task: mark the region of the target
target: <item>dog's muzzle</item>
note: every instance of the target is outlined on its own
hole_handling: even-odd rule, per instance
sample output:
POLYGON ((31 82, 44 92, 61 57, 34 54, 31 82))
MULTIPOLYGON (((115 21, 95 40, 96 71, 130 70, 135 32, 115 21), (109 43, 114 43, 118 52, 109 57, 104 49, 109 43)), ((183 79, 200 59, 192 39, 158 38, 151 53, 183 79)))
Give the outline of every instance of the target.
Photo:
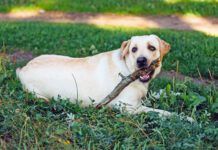
MULTIPOLYGON (((139 80, 144 83, 147 82, 152 79, 153 76, 155 72, 155 70, 160 64, 160 59, 159 58, 153 61, 152 62, 148 67, 146 62, 146 64, 145 69, 149 71, 147 71, 143 72, 139 77, 139 80)), ((141 68, 143 68, 142 66, 141 68)))

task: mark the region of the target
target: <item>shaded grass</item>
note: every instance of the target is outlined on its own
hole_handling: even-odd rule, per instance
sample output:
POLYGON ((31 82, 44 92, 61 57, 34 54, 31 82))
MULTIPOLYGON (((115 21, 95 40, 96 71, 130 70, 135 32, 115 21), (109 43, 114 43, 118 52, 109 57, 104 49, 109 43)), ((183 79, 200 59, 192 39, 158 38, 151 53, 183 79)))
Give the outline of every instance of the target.
POLYGON ((81 57, 90 55, 119 48, 123 40, 124 41, 135 35, 156 34, 171 44, 172 49, 165 59, 164 62, 163 68, 167 70, 176 70, 178 64, 179 73, 180 72, 186 75, 197 77, 199 76, 197 69, 199 68, 201 75, 209 78, 208 70, 210 70, 213 76, 216 78, 218 77, 218 38, 216 37, 208 36, 199 32, 189 31, 183 31, 152 29, 146 29, 144 30, 140 29, 124 28, 98 27, 89 25, 75 24, 60 24, 24 22, 23 23, 15 22, 0 22, 0 42, 5 44, 8 52, 12 52, 18 49, 32 52, 36 55, 45 54, 56 54, 67 55, 77 57, 81 57))
POLYGON ((218 107, 214 110, 213 106, 218 104, 217 98, 218 94, 213 88, 198 87, 189 83, 173 82, 163 79, 158 79, 152 82, 150 91, 157 92, 162 88, 167 90, 171 87, 170 91, 179 92, 183 95, 177 96, 167 93, 167 97, 154 100, 150 95, 147 100, 155 107, 180 113, 182 112, 197 119, 199 121, 192 124, 175 116, 168 119, 161 118, 155 113, 143 113, 138 115, 120 114, 118 111, 104 108, 98 111, 92 107, 86 108, 82 108, 78 105, 72 104, 65 100, 53 101, 52 99, 48 104, 42 100, 34 98, 33 95, 25 93, 22 89, 20 84, 15 77, 14 69, 14 64, 8 63, 5 71, 6 77, 1 81, 0 92, 0 146, 3 148, 38 149, 36 148, 54 149, 64 148, 85 149, 143 149, 147 148, 170 149, 216 149, 217 145, 218 135, 216 116, 218 107), (194 98, 190 94, 199 95, 194 98))
POLYGON ((111 13, 126 14, 149 15, 159 15, 182 14, 192 14, 206 16, 218 16, 218 2, 215 0, 186 0, 187 1, 179 0, 154 0, 156 1, 148 0, 91 0, 90 1, 84 0, 46 0, 4 0, 0 2, 0 11, 7 12, 20 7, 23 9, 25 8, 33 8, 31 9, 39 8, 44 9, 48 11, 57 11, 74 12, 78 12, 111 13))

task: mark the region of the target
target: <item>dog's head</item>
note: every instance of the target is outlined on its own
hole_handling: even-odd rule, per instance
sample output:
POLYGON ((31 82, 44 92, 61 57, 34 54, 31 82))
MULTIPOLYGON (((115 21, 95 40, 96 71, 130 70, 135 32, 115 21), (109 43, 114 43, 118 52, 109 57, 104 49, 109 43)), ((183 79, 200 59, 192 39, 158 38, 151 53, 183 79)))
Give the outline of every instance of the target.
MULTIPOLYGON (((126 41, 123 42, 121 46, 121 56, 123 60, 124 58, 130 71, 134 72, 134 71, 144 67, 148 67, 153 61, 159 58, 162 62, 163 57, 168 53, 170 49, 170 45, 166 42, 159 38, 158 36, 154 35, 146 35, 142 36, 133 36, 130 40, 126 41)), ((140 80, 143 82, 147 82, 152 78, 156 76, 160 71, 160 70, 161 65, 158 69, 156 69, 149 74, 146 75, 142 77, 140 77, 140 80)))

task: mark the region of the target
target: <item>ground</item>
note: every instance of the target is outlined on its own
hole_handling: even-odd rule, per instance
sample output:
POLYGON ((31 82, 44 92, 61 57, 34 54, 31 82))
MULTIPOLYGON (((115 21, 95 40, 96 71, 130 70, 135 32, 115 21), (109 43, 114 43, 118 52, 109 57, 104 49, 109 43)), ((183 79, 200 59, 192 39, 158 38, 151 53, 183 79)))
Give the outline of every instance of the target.
POLYGON ((83 23, 96 25, 100 25, 121 26, 127 27, 148 28, 162 28, 184 30, 195 30, 203 32, 207 34, 214 35, 218 35, 218 30, 217 32, 218 24, 218 19, 214 17, 207 17, 191 16, 185 15, 187 16, 179 15, 157 16, 144 16, 124 15, 110 14, 88 13, 74 13, 52 12, 46 12, 43 10, 39 10, 37 11, 31 11, 13 12, 6 14, 0 12, 0 20, 5 21, 3 20, 12 21, 41 21, 61 23, 83 23))
POLYGON ((123 1, 106 0, 98 1, 77 1, 72 2, 68 0, 61 1, 43 1, 39 0, 21 1, 0 1, 0 40, 2 44, 0 53, 0 149, 55 149, 62 148, 67 149, 71 148, 78 149, 189 149, 217 149, 218 133, 217 127, 218 101, 217 83, 218 75, 218 67, 217 6, 217 2, 212 0, 195 1, 191 0, 185 1, 178 0, 174 1, 170 0, 153 2, 141 1, 132 2, 131 0, 123 1), (15 69, 23 65, 32 58, 42 54, 58 54, 76 57, 83 57, 119 48, 121 43, 134 35, 143 35, 146 34, 156 34, 171 44, 172 49, 163 61, 163 70, 160 76, 151 82, 148 95, 144 100, 144 104, 151 107, 167 110, 176 113, 172 118, 161 118, 155 113, 145 113, 136 115, 122 114, 117 110, 105 108, 98 110, 92 107, 83 108, 78 104, 72 104, 66 100, 52 100, 46 102, 24 91, 15 74, 15 69), (185 116, 193 117, 196 121, 192 123, 185 120, 185 116), (151 7, 156 9, 146 9, 151 7))

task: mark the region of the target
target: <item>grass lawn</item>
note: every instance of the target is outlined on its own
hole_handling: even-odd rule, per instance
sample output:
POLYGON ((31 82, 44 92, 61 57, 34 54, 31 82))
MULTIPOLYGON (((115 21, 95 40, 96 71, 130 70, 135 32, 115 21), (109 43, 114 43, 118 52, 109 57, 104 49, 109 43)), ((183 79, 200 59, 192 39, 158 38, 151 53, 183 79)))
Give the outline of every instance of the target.
POLYGON ((150 93, 147 100, 145 101, 147 106, 163 109, 178 113, 182 113, 186 115, 191 116, 198 121, 192 124, 181 117, 175 116, 167 119, 159 118, 157 114, 153 113, 141 114, 137 115, 121 114, 117 110, 105 109, 97 110, 92 107, 82 109, 79 105, 73 104, 65 100, 56 101, 52 100, 48 103, 44 102, 43 100, 37 99, 23 91, 19 82, 15 76, 13 64, 7 63, 6 68, 1 71, 0 92, 0 147, 4 149, 8 148, 33 149, 46 148, 51 149, 56 148, 93 149, 143 149, 147 148, 168 149, 216 149, 218 137, 217 119, 218 109, 218 93, 214 88, 195 86, 188 82, 181 83, 176 81, 172 82, 165 79, 157 79, 153 81, 150 87, 150 93), (153 92, 159 92, 161 88, 164 91, 158 99, 153 92))
POLYGON ((10 23, 2 22, 0 25, 0 42, 5 44, 9 53, 19 49, 33 52, 36 55, 51 53, 79 57, 91 55, 105 51, 116 49, 120 47, 122 41, 127 40, 133 35, 156 34, 171 44, 172 48, 170 53, 167 56, 164 62, 164 70, 176 70, 178 63, 178 68, 180 72, 186 75, 197 77, 199 77, 197 69, 198 67, 203 77, 209 77, 208 69, 216 79, 218 76, 218 37, 211 37, 199 32, 178 31, 168 30, 151 29, 143 30, 127 28, 112 28, 108 27, 104 28, 88 25, 61 24, 41 23, 10 23))
POLYGON ((181 14, 192 14, 204 16, 218 16, 218 4, 217 0, 159 0, 154 0, 156 1, 148 0, 89 0, 91 1, 83 0, 27 0, 4 0, 0 2, 0 12, 7 12, 22 9, 43 9, 49 11, 79 12, 110 13, 126 14, 149 15, 158 15, 181 14))
MULTIPOLYGON (((116 110, 106 109, 97 110, 91 107, 87 108, 82 108, 78 105, 69 103, 67 100, 52 101, 47 103, 23 91, 19 82, 15 76, 15 71, 16 65, 0 57, 0 148, 40 149, 38 148, 51 149, 66 148, 83 149, 143 149, 147 148, 162 149, 216 149, 218 146, 218 124, 217 120, 218 110, 218 93, 214 86, 209 87, 197 86, 189 82, 170 81, 166 79, 155 79, 151 84, 149 93, 145 104, 152 107, 184 114, 166 119, 158 117, 157 113, 145 113, 137 115, 121 114, 116 110), (198 121, 192 124, 182 119, 184 115, 191 116, 198 121), (162 88, 162 94, 158 98, 156 93, 160 92, 162 88)), ((209 68, 214 76, 218 78, 217 59, 218 56, 217 49, 218 38, 208 36, 202 33, 196 32, 150 29, 144 30, 125 28, 98 27, 89 25, 75 24, 63 24, 39 23, 26 22, 22 23, 10 22, 0 22, 0 42, 6 45, 0 50, 9 53, 18 50, 31 51, 35 55, 50 53, 81 57, 114 49, 119 48, 122 41, 127 39, 134 35, 139 35, 155 33, 168 42, 171 43, 172 49, 164 61, 164 70, 176 69, 176 62, 179 62, 179 71, 187 75, 194 76, 198 76, 196 68, 198 67, 202 75, 208 77, 207 69, 209 68)))

